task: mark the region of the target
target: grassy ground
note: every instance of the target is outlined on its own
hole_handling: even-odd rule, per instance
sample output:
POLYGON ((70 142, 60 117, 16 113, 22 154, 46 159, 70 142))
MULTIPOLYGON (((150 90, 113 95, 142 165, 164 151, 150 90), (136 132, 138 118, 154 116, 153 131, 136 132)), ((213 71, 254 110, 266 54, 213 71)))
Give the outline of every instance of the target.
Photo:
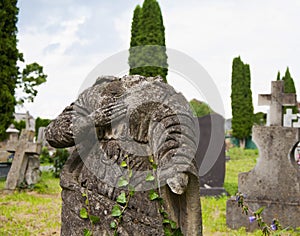
MULTIPOLYGON (((5 182, 0 180, 0 236, 13 235, 59 235, 60 227, 60 217, 61 205, 59 180, 52 177, 51 173, 44 172, 42 176, 42 181, 36 185, 32 192, 16 192, 10 195, 4 194, 3 190, 5 182)), ((242 235, 255 236, 262 235, 260 230, 252 233, 246 233, 245 229, 233 230, 226 227, 226 206, 227 196, 223 196, 219 198, 207 197, 201 197, 204 236, 209 235, 217 236, 222 235, 238 236, 242 235)), ((230 161, 226 163, 226 174, 224 186, 230 195, 235 195, 237 191, 237 179, 238 173, 251 170, 255 166, 258 155, 258 150, 247 150, 243 151, 239 149, 235 148, 229 151, 230 161)), ((282 235, 300 235, 299 233, 294 233, 290 232, 282 235)))
POLYGON ((4 180, 0 181, 0 235, 7 236, 24 235, 59 235, 60 229, 60 217, 61 205, 59 180, 53 178, 51 173, 46 172, 42 174, 42 179, 40 183, 36 185, 33 191, 17 191, 12 194, 4 194, 3 189, 5 184, 4 180))

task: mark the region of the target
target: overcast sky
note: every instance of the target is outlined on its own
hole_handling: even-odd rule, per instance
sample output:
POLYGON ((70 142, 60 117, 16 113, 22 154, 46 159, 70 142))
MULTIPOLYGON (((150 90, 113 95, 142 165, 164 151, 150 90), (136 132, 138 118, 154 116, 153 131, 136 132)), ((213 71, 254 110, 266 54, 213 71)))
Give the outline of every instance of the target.
MULTIPOLYGON (((221 95, 226 118, 231 117, 230 95, 231 91, 231 68, 233 58, 240 55, 243 62, 250 65, 253 100, 255 111, 265 111, 267 107, 257 107, 257 100, 258 94, 270 92, 270 82, 276 79, 278 69, 283 75, 288 65, 298 91, 300 84, 300 0, 254 0, 250 1, 230 0, 160 0, 166 32, 166 46, 184 53, 193 58, 206 69, 219 90, 214 92, 221 95)), ((18 5, 20 9, 18 27, 19 50, 24 53, 24 57, 27 63, 36 61, 44 67, 44 71, 48 76, 47 82, 39 88, 39 92, 33 104, 25 104, 19 111, 29 110, 34 117, 54 118, 69 104, 76 99, 80 88, 88 74, 100 63, 105 59, 122 51, 128 49, 130 40, 130 30, 133 11, 136 5, 143 2, 136 0, 90 0, 86 1, 78 0, 19 0, 18 5)), ((182 92, 190 101, 194 97, 200 100, 207 100, 200 92, 188 84, 183 77, 170 73, 168 80, 177 90, 182 92)))

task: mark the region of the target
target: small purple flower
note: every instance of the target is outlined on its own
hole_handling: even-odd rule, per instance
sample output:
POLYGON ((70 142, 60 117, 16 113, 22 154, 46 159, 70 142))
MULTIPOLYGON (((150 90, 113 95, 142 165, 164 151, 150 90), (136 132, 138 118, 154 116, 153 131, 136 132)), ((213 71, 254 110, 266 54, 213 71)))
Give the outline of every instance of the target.
POLYGON ((277 228, 276 224, 271 224, 271 226, 270 226, 273 231, 276 231, 277 229, 277 228))
POLYGON ((250 216, 249 219, 250 223, 253 223, 256 219, 256 217, 254 216, 250 216))
POLYGON ((237 203, 240 199, 240 196, 236 196, 236 201, 237 203))

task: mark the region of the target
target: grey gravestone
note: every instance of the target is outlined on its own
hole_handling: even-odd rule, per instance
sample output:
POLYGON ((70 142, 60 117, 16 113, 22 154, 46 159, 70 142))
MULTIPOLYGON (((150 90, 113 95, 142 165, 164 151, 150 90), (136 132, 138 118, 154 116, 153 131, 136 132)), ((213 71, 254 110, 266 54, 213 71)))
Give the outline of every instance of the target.
POLYGON ((37 162, 39 163, 38 156, 34 156, 40 153, 41 149, 41 145, 37 143, 33 143, 34 132, 30 130, 22 130, 20 137, 18 141, 12 141, 10 140, 7 144, 7 148, 6 146, 8 152, 14 153, 14 157, 11 168, 8 174, 6 182, 6 190, 15 190, 17 186, 27 179, 30 183, 27 184, 33 184, 39 177, 32 175, 39 175, 39 170, 35 168, 37 162), (28 166, 31 168, 28 170, 28 166), (28 172, 32 170, 34 172, 28 172))
POLYGON ((46 127, 40 127, 38 131, 37 142, 40 143, 41 143, 42 147, 46 146, 47 142, 46 138, 45 137, 45 131, 46 127))
POLYGON ((224 131, 224 118, 217 114, 212 114, 199 118, 198 119, 200 133, 200 137, 196 157, 197 164, 200 168, 204 158, 212 159, 214 163, 209 171, 200 171, 199 167, 199 172, 201 188, 200 192, 202 196, 216 196, 226 194, 226 192, 223 186, 225 177, 225 161, 226 163, 225 154, 225 144, 224 140, 225 136, 224 131), (213 134, 219 137, 219 139, 214 139, 214 142, 211 142, 212 130, 212 125, 214 125, 216 131, 217 129, 217 134, 213 134), (216 153, 218 154, 217 159, 215 156, 211 156, 216 154, 208 151, 210 144, 212 149, 216 148, 221 147, 220 151, 216 153))
MULTIPOLYGON (((295 128, 282 126, 282 107, 285 105, 292 105, 296 104, 296 98, 295 94, 284 94, 283 81, 274 81, 272 84, 272 93, 270 97, 274 98, 278 97, 281 99, 272 99, 271 107, 275 107, 270 114, 271 126, 254 126, 252 131, 254 140, 258 146, 260 151, 260 155, 257 164, 254 169, 246 173, 240 173, 238 179, 238 187, 239 191, 247 196, 245 200, 252 210, 257 210, 261 207, 265 207, 262 215, 265 222, 271 224, 273 218, 277 218, 283 227, 293 227, 295 228, 299 226, 300 212, 300 190, 299 186, 300 180, 300 171, 294 157, 294 152, 299 141, 299 129, 295 128), (284 100, 288 97, 288 101, 284 100)), ((249 224, 248 216, 242 214, 240 209, 234 199, 227 200, 227 223, 229 227, 236 229, 244 226, 249 230, 253 230, 258 227, 256 223, 249 224)))
POLYGON ((169 217, 173 221, 180 227, 184 235, 202 235, 202 226, 200 200, 200 187, 197 166, 194 159, 196 151, 194 120, 188 102, 169 85, 163 83, 161 77, 147 78, 139 76, 127 76, 120 78, 108 76, 99 78, 94 85, 83 92, 73 104, 65 109, 47 128, 46 137, 50 145, 57 147, 66 147, 75 146, 74 151, 68 159, 61 174, 62 198, 62 222, 61 235, 82 235, 85 228, 92 229, 89 220, 80 218, 80 210, 87 205, 83 193, 88 195, 90 213, 100 218, 100 222, 94 224, 92 231, 96 235, 114 235, 114 230, 110 228, 110 223, 115 220, 111 213, 117 197, 122 191, 128 194, 128 189, 118 187, 117 181, 129 170, 120 167, 121 161, 129 160, 129 165, 133 172, 129 182, 135 188, 136 192, 130 199, 128 207, 122 217, 122 221, 118 228, 119 235, 164 235, 162 220, 162 216, 159 212, 159 202, 149 200, 149 193, 158 186, 154 183, 145 181, 147 172, 153 171, 148 159, 151 155, 158 166, 157 170, 153 173, 158 181, 159 192, 164 200, 163 206, 169 217))

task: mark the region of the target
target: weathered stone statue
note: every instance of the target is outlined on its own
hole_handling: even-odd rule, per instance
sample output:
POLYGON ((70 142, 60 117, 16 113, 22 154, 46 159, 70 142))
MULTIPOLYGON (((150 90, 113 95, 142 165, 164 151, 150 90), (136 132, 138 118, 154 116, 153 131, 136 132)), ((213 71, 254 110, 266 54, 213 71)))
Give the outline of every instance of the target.
POLYGON ((95 84, 80 94, 77 100, 65 109, 46 129, 46 138, 50 145, 59 148, 74 146, 73 152, 67 161, 61 174, 62 200, 62 222, 61 235, 82 235, 84 230, 88 229, 95 235, 127 235, 164 235, 164 231, 167 226, 166 219, 174 222, 184 235, 202 235, 202 226, 200 200, 198 170, 194 159, 198 142, 197 138, 197 129, 188 103, 182 95, 176 92, 170 85, 163 83, 160 77, 125 76, 121 78, 108 76, 98 78, 95 84), (127 197, 127 203, 118 205, 123 210, 121 219, 112 214, 118 198, 123 192, 127 197), (88 220, 80 214, 82 208, 87 209, 87 214, 99 217, 99 221, 88 220), (152 199, 154 189, 162 200, 152 199), (120 180, 126 180, 124 184, 120 184, 120 180), (166 214, 162 214, 162 209, 166 214))

